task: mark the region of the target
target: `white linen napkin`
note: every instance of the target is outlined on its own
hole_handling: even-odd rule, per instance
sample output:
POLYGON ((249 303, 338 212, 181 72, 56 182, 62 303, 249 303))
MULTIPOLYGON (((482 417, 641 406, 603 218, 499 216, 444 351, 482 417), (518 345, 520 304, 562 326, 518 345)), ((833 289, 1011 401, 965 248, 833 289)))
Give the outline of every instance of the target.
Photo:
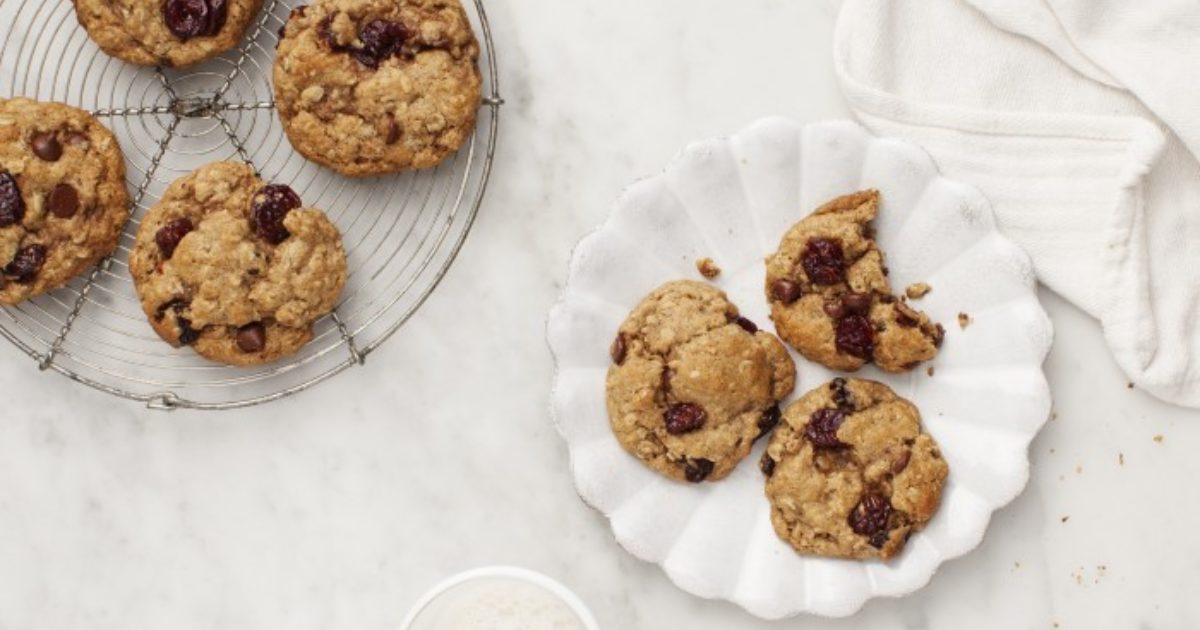
POLYGON ((1029 251, 1041 281, 1100 320, 1117 363, 1138 386, 1167 401, 1200 408, 1200 330, 1195 329, 1200 303, 1200 107, 1200 3, 1185 0, 846 0, 840 14, 834 46, 835 65, 848 103, 866 126, 881 134, 904 137, 927 148, 947 176, 977 185, 991 199, 1002 229, 1029 251))

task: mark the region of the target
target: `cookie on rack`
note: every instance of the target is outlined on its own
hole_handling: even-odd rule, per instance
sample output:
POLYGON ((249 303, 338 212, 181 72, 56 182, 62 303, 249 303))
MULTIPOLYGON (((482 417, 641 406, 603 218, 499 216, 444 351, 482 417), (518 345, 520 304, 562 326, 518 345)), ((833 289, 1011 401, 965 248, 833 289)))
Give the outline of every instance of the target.
POLYGON ((694 482, 725 478, 750 451, 755 440, 772 430, 781 417, 777 403, 791 393, 795 382, 795 368, 784 346, 772 335, 759 329, 739 312, 722 291, 697 281, 674 281, 656 289, 635 308, 621 326, 611 347, 612 366, 608 369, 606 402, 612 430, 623 448, 651 468, 675 480, 694 482))
POLYGON ((837 379, 807 393, 783 411, 783 422, 772 437, 759 465, 767 477, 766 494, 770 502, 772 523, 778 535, 800 553, 844 558, 889 559, 901 551, 910 536, 924 527, 935 514, 949 470, 934 439, 922 430, 918 409, 879 382, 854 379, 837 379))
POLYGON ((131 63, 149 66, 184 67, 212 58, 237 46, 260 11, 263 0, 73 0, 78 20, 93 40, 108 54, 131 63))
POLYGON ((806 358, 836 370, 855 371, 871 361, 887 372, 903 372, 935 357, 944 337, 943 327, 892 294, 883 255, 873 237, 871 223, 877 216, 880 200, 878 191, 868 190, 833 199, 791 228, 783 237, 777 251, 767 259, 766 293, 771 306, 771 317, 780 336, 806 358))
POLYGON ((0 304, 14 304, 62 286, 113 252, 129 214, 129 199, 125 183, 124 157, 114 135, 89 113, 66 105, 17 98, 0 100, 0 304))
POLYGON ((274 89, 278 111, 290 143, 307 158, 349 176, 368 176, 436 166, 457 151, 472 136, 481 99, 480 49, 467 16, 458 0, 318 0, 294 10, 284 27, 274 67, 274 89))
POLYGON ((130 259, 130 270, 144 310, 155 332, 174 346, 191 346, 199 355, 221 363, 241 366, 263 364, 295 353, 312 339, 314 323, 332 311, 347 280, 347 265, 340 232, 320 210, 304 208, 298 195, 286 185, 264 183, 247 164, 217 161, 173 182, 142 221, 130 259))

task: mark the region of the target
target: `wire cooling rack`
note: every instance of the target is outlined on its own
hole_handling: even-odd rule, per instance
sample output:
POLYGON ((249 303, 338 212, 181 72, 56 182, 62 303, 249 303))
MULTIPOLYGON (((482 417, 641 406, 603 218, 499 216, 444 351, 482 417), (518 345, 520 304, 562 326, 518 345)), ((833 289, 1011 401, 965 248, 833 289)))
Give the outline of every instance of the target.
POLYGON ((348 179, 310 163, 291 149, 275 113, 270 76, 278 33, 292 8, 305 0, 266 0, 261 16, 239 49, 206 63, 180 70, 143 68, 104 55, 76 22, 72 0, 0 0, 0 95, 64 102, 94 112, 116 134, 125 152, 133 215, 113 256, 63 288, 16 306, 0 308, 0 333, 34 361, 35 367, 156 409, 230 409, 274 401, 302 391, 364 361, 411 317, 441 280, 460 249, 483 200, 496 146, 500 105, 493 40, 482 0, 464 2, 482 45, 483 97, 476 132, 460 152, 435 169, 364 180, 348 179), (309 206, 323 209, 343 232, 349 265, 347 287, 334 314, 317 323, 314 340, 296 356, 259 368, 229 368, 205 361, 187 349, 173 350, 152 331, 139 305, 126 263, 140 220, 171 181, 209 162, 226 159, 249 161, 268 181, 291 184, 309 206))

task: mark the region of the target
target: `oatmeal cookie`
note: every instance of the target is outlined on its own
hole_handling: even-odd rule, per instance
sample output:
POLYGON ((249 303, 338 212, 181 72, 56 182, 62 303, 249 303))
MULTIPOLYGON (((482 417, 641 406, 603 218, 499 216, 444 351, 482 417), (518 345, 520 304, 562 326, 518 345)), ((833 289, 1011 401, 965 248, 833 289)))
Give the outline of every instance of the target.
POLYGON ((881 383, 856 379, 838 379, 809 392, 784 410, 782 423, 773 436, 759 464, 767 478, 766 493, 771 505, 771 519, 777 534, 800 553, 845 558, 891 558, 901 551, 910 535, 922 529, 937 510, 949 468, 932 437, 922 431, 918 409, 881 383))
POLYGON ((0 304, 13 304, 62 286, 113 252, 129 213, 129 199, 125 183, 124 157, 114 135, 90 114, 70 106, 18 98, 0 101, 0 304))
POLYGON ((870 222, 878 215, 879 191, 869 190, 837 198, 816 210, 785 233, 777 251, 767 259, 766 295, 771 305, 771 317, 781 338, 807 358, 832 369, 854 372, 870 361, 889 373, 909 370, 935 357, 945 334, 943 327, 892 294, 882 253, 873 238, 870 222))
POLYGON ((131 63, 149 66, 184 67, 212 58, 236 47, 259 12, 263 0, 74 0, 78 20, 94 41, 108 54, 131 63))
POLYGON ((283 30, 274 69, 274 88, 280 117, 291 144, 305 157, 349 176, 367 176, 435 166, 457 151, 472 134, 481 100, 481 76, 478 68, 479 46, 459 0, 318 0, 293 11, 283 30))
POLYGON ((612 364, 607 375, 607 407, 612 429, 622 447, 653 469, 673 479, 695 482, 724 479, 749 452, 754 442, 775 427, 781 417, 777 402, 791 393, 795 382, 795 368, 783 345, 772 335, 758 330, 753 323, 742 317, 723 292, 701 282, 677 281, 661 286, 636 307, 620 327, 611 349, 612 364))
POLYGON ((303 208, 300 198, 288 186, 264 184, 248 165, 218 161, 173 182, 158 203, 142 221, 130 259, 130 269, 145 312, 156 333, 176 347, 187 345, 208 359, 232 365, 255 365, 293 354, 312 339, 314 322, 328 314, 335 306, 347 277, 346 259, 338 229, 319 210, 303 208))

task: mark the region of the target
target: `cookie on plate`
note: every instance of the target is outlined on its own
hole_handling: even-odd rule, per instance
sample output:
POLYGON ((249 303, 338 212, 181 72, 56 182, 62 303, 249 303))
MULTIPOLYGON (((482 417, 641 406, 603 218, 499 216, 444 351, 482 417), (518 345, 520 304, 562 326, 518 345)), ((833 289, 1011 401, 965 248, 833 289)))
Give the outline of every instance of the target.
POLYGON ((149 66, 184 67, 212 58, 237 46, 260 11, 263 0, 74 0, 77 18, 92 39, 108 54, 131 63, 149 66))
POLYGON ((298 195, 285 185, 265 185, 249 165, 218 161, 173 182, 142 221, 130 259, 130 268, 143 308, 154 330, 173 346, 190 346, 203 357, 230 365, 257 365, 293 354, 312 339, 314 323, 332 311, 347 279, 347 264, 339 231, 320 210, 304 208, 298 195))
POLYGON ((621 326, 611 347, 612 366, 608 369, 606 402, 612 430, 623 447, 651 468, 671 478, 693 482, 724 479, 750 451, 754 442, 775 427, 781 415, 776 403, 791 393, 795 382, 795 368, 783 345, 772 335, 762 331, 743 317, 722 291, 697 281, 674 281, 656 289, 635 308, 621 326))
POLYGON ((766 293, 771 306, 771 317, 781 338, 807 358, 835 370, 855 371, 870 361, 888 372, 902 372, 935 357, 945 334, 943 327, 892 294, 882 253, 874 239, 870 222, 877 216, 880 198, 878 191, 868 190, 840 197, 825 204, 790 229, 782 239, 777 251, 767 259, 766 293))
POLYGON ((0 101, 0 304, 13 304, 60 287, 113 252, 129 214, 129 200, 125 182, 124 158, 114 135, 90 114, 70 106, 18 98, 0 101))
POLYGON ((435 166, 457 151, 472 134, 481 97, 481 76, 478 68, 479 46, 459 0, 317 0, 309 6, 295 9, 284 27, 274 68, 274 86, 277 108, 291 144, 305 157, 348 176, 367 176, 435 166))
POLYGON ((782 425, 776 430, 759 464, 767 478, 766 493, 771 505, 771 519, 777 534, 800 553, 845 558, 891 558, 901 551, 910 536, 924 527, 937 510, 949 468, 932 437, 922 430, 918 409, 879 382, 839 378, 804 395, 784 411, 782 425))

